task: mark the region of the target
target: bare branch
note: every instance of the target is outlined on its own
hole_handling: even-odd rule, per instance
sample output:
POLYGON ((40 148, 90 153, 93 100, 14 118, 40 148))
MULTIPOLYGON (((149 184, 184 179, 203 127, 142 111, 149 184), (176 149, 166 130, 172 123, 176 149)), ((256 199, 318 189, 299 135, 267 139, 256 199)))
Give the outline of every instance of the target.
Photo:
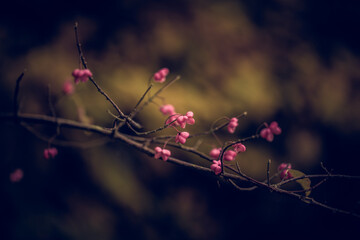
POLYGON ((24 73, 23 71, 19 76, 16 81, 16 84, 14 92, 14 99, 13 112, 14 116, 17 116, 18 114, 19 107, 18 98, 20 87, 21 80, 23 79, 24 73))

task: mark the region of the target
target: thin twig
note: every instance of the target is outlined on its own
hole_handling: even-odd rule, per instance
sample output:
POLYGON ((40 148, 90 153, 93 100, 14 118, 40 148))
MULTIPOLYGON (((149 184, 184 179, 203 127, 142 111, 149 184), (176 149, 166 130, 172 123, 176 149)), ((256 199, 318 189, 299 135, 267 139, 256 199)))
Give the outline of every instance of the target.
POLYGON ((237 189, 241 191, 251 191, 256 189, 258 187, 256 186, 248 187, 246 188, 238 186, 233 180, 229 179, 227 180, 237 189))
POLYGON ((23 71, 19 76, 16 81, 16 84, 14 92, 14 101, 13 112, 14 116, 17 116, 18 115, 19 107, 18 98, 20 87, 21 80, 23 79, 24 73, 23 71))
POLYGON ((144 103, 142 106, 135 111, 133 113, 132 117, 133 117, 138 113, 145 107, 150 103, 152 102, 155 97, 156 97, 163 91, 178 80, 180 79, 180 76, 176 76, 175 78, 168 82, 162 87, 153 95, 145 102, 144 103))
MULTIPOLYGON (((106 100, 110 102, 111 104, 122 118, 124 118, 128 121, 134 126, 139 129, 142 128, 140 124, 136 122, 124 114, 117 105, 102 89, 95 81, 93 78, 94 77, 89 77, 89 79, 97 89, 99 93, 103 95, 106 99, 106 100)), ((83 54, 83 53, 80 41, 79 42, 78 29, 78 23, 76 22, 74 26, 76 42, 78 53, 80 57, 82 64, 86 70, 87 69, 88 69, 87 63, 83 54)))
POLYGON ((270 169, 271 159, 268 159, 267 166, 267 183, 269 187, 270 185, 270 169))
POLYGON ((144 98, 151 89, 153 87, 153 83, 152 85, 151 83, 145 92, 139 100, 135 106, 133 110, 129 115, 129 117, 133 117, 131 116, 136 112, 138 107, 143 100, 144 98))

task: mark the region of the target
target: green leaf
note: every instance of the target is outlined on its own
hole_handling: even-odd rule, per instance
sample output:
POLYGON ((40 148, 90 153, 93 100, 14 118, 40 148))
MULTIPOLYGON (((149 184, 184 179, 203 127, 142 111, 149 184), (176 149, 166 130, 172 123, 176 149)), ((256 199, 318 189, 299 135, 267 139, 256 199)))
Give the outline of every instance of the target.
MULTIPOLYGON (((301 186, 304 190, 308 190, 309 191, 305 191, 305 196, 309 196, 311 192, 311 191, 307 189, 310 189, 311 185, 311 180, 308 178, 304 178, 302 179, 296 180, 297 183, 301 185, 301 186)), ((291 169, 289 169, 290 174, 295 178, 304 176, 306 175, 302 172, 297 170, 291 169)))

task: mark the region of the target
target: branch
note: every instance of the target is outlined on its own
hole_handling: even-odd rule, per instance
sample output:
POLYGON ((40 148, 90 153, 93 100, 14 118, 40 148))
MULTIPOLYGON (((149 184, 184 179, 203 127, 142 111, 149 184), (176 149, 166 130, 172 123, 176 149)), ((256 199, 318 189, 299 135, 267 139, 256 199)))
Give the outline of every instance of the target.
MULTIPOLYGON (((77 121, 49 116, 34 114, 10 114, 0 114, 0 121, 17 121, 21 123, 35 123, 47 125, 52 125, 58 128, 64 127, 88 131, 109 137, 109 138, 121 141, 150 156, 153 157, 156 152, 152 149, 144 142, 138 141, 125 134, 114 132, 110 129, 105 128, 95 125, 81 123, 77 121)), ((281 189, 276 185, 271 185, 267 182, 262 182, 248 176, 241 172, 239 167, 237 171, 229 166, 224 166, 227 168, 235 172, 237 174, 222 172, 220 179, 229 180, 237 189, 241 190, 242 188, 236 185, 234 181, 245 181, 251 183, 255 187, 260 187, 278 193, 287 195, 300 200, 308 204, 314 205, 328 209, 332 211, 360 218, 359 214, 335 208, 319 202, 311 198, 292 192, 281 189)), ((190 163, 174 157, 169 157, 167 162, 199 171, 212 176, 215 176, 213 172, 210 168, 190 163)), ((321 177, 332 178, 345 178, 360 179, 360 177, 355 176, 328 174, 321 175, 306 175, 310 178, 321 177)), ((194 149, 180 145, 182 149, 197 154, 202 157, 209 159, 207 156, 194 149)), ((240 142, 245 140, 241 139, 226 146, 224 150, 240 141, 240 142)), ((255 135, 244 139, 253 139, 255 135)), ((252 190, 251 186, 248 190, 252 190)), ((306 176, 301 177, 305 178, 306 176)))

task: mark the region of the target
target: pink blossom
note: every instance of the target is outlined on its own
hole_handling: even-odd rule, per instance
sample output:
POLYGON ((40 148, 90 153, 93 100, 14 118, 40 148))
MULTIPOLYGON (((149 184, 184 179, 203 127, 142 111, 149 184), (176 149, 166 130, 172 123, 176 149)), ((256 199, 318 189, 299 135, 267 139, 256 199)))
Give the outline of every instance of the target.
POLYGON ((45 159, 56 158, 54 157, 58 154, 58 150, 54 147, 50 148, 44 149, 44 157, 45 159))
POLYGON ((84 82, 88 81, 89 77, 92 77, 93 75, 89 69, 75 69, 72 73, 72 74, 74 78, 74 81, 77 85, 80 82, 84 82))
POLYGON ((235 151, 229 150, 225 152, 223 156, 223 159, 227 161, 233 161, 235 158, 237 154, 235 151))
POLYGON ((174 106, 170 104, 165 104, 167 105, 164 105, 160 107, 160 111, 165 115, 172 115, 176 114, 174 106))
POLYGON ((277 135, 281 134, 281 132, 282 132, 280 127, 278 127, 278 123, 275 121, 273 121, 270 125, 269 127, 266 122, 265 124, 266 128, 262 129, 260 133, 260 136, 270 142, 272 142, 274 138, 274 134, 277 135))
POLYGON ((291 179, 293 177, 291 173, 290 174, 289 169, 291 169, 292 168, 290 163, 283 163, 279 165, 278 170, 280 173, 280 178, 284 180, 291 179))
POLYGON ((236 153, 243 152, 247 151, 246 150, 245 144, 244 146, 242 143, 238 143, 233 146, 236 153))
POLYGON ((153 77, 155 82, 159 82, 161 83, 165 81, 166 79, 167 74, 168 76, 169 70, 168 68, 163 68, 161 69, 155 73, 153 77))
POLYGON ((64 82, 63 87, 62 89, 64 94, 67 95, 71 95, 74 91, 75 89, 72 81, 70 80, 68 80, 64 82))
POLYGON ((23 173, 22 169, 16 169, 15 171, 10 174, 10 181, 13 182, 19 182, 23 177, 23 173))
POLYGON ((238 125, 238 119, 234 117, 235 118, 231 118, 228 125, 227 124, 227 129, 229 133, 234 133, 236 128, 238 125))
POLYGON ((162 161, 167 161, 171 154, 171 151, 166 149, 163 149, 159 147, 155 147, 155 156, 154 154, 155 159, 159 159, 160 157, 164 160, 162 161))
POLYGON ((186 115, 179 116, 177 120, 178 124, 180 124, 181 127, 184 128, 186 127, 186 123, 187 124, 193 125, 195 123, 195 119, 193 117, 194 115, 192 111, 188 111, 186 114, 186 115))
POLYGON ((189 133, 187 132, 180 132, 182 133, 178 133, 176 137, 175 142, 177 143, 181 142, 179 143, 184 144, 189 136, 189 133))
POLYGON ((214 171, 215 174, 218 175, 221 173, 221 161, 219 160, 213 160, 213 163, 210 167, 212 171, 214 171))
POLYGON ((214 159, 218 159, 221 151, 221 148, 213 148, 210 152, 210 156, 214 159))

